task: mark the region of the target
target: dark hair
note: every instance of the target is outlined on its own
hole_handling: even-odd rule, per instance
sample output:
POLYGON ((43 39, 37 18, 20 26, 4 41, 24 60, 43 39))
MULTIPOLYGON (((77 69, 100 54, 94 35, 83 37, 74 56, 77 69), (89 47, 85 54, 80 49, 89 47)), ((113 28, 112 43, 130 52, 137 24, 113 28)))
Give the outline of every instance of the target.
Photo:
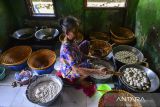
POLYGON ((60 26, 61 26, 64 33, 65 33, 73 29, 74 28, 78 27, 79 26, 79 22, 78 19, 72 16, 69 16, 65 17, 65 18, 60 20, 60 26))

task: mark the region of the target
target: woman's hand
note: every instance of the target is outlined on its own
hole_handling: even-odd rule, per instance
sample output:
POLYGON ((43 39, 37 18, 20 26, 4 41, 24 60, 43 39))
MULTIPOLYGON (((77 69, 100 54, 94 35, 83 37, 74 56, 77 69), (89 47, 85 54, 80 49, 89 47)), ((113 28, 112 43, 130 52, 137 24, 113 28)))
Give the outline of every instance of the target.
POLYGON ((100 58, 93 56, 87 56, 88 59, 95 60, 100 58))
POLYGON ((108 70, 106 67, 101 67, 103 68, 98 69, 98 74, 102 75, 106 75, 108 70))
POLYGON ((79 74, 83 76, 88 76, 92 74, 95 74, 106 75, 107 69, 106 67, 102 67, 104 68, 97 69, 93 69, 83 68, 79 68, 77 69, 79 74))
POLYGON ((92 73, 87 70, 89 69, 82 68, 78 68, 78 73, 82 76, 86 77, 90 75, 92 73))

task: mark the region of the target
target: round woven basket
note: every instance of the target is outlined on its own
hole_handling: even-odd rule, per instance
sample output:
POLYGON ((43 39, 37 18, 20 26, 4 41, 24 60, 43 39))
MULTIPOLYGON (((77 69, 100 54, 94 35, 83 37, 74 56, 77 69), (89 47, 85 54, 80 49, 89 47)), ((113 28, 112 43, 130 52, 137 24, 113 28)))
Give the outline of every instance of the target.
POLYGON ((128 44, 129 44, 133 42, 135 39, 135 35, 134 34, 130 29, 122 27, 118 27, 120 28, 114 28, 110 29, 111 36, 111 40, 115 43, 119 45, 125 44, 123 45, 128 44))
POLYGON ((102 57, 106 56, 111 52, 112 48, 111 44, 110 44, 107 42, 103 40, 95 39, 93 40, 91 40, 90 43, 89 55, 94 56, 93 54, 95 50, 96 48, 96 50, 99 49, 103 50, 103 52, 101 56, 102 57))
POLYGON ((120 27, 118 28, 114 28, 110 29, 110 32, 112 36, 116 39, 125 40, 131 39, 135 37, 134 33, 129 29, 128 28, 120 27))
POLYGON ((97 39, 101 40, 110 41, 110 35, 102 32, 93 32, 89 35, 91 39, 97 39))
POLYGON ((117 39, 112 36, 111 38, 112 42, 113 42, 119 45, 125 45, 133 43, 135 39, 135 37, 131 39, 117 39))
POLYGON ((54 64, 55 60, 56 60, 56 56, 55 52, 48 49, 40 49, 40 50, 33 52, 29 58, 27 64, 28 62, 28 66, 32 69, 39 70, 45 69, 49 67, 54 64))
MULTIPOLYGON (((81 43, 83 39, 83 35, 79 32, 77 35, 76 42, 80 43, 80 41, 81 43)), ((59 41, 62 42, 64 41, 65 34, 61 34, 59 37, 59 41)))
POLYGON ((132 99, 136 98, 136 97, 128 92, 121 90, 110 90, 112 91, 108 91, 100 98, 98 107, 129 107, 127 106, 132 107, 142 107, 141 103, 137 100, 130 100, 127 98, 132 98, 132 99), (127 99, 129 100, 126 100, 127 99))
POLYGON ((7 50, 3 53, 2 52, 1 59, 1 64, 8 65, 9 66, 18 65, 24 63, 26 60, 27 62, 28 57, 30 56, 32 52, 32 48, 29 46, 16 46, 7 50))

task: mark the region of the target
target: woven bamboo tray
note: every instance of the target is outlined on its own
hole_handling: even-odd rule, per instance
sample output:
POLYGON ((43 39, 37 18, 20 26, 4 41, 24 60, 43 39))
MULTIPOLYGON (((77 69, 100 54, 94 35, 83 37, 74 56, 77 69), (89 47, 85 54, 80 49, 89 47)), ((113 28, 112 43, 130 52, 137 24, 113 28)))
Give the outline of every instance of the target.
POLYGON ((110 90, 112 91, 108 91, 100 98, 98 107, 129 107, 127 106, 132 107, 142 107, 141 103, 137 100, 125 100, 127 101, 123 100, 122 102, 122 97, 123 99, 128 98, 134 98, 136 97, 128 92, 121 90, 110 90))
POLYGON ((3 53, 2 52, 1 59, 1 64, 12 66, 12 65, 16 65, 24 63, 26 60, 27 62, 28 57, 30 56, 32 52, 32 48, 29 46, 16 46, 7 50, 3 53))
POLYGON ((136 38, 135 37, 131 39, 117 39, 112 36, 111 38, 112 42, 116 43, 118 45, 127 45, 133 43, 136 38))
POLYGON ((114 28, 110 29, 110 32, 113 37, 113 38, 122 40, 126 40, 134 38, 136 36, 134 34, 130 29, 122 27, 118 27, 120 28, 114 28))
POLYGON ((28 62, 28 66, 33 69, 40 70, 45 69, 49 67, 54 64, 54 63, 56 59, 56 53, 55 52, 48 49, 40 49, 40 50, 33 52, 29 58, 27 64, 28 62))
POLYGON ((97 39, 101 40, 110 41, 110 35, 102 32, 93 32, 88 36, 92 39, 97 39))

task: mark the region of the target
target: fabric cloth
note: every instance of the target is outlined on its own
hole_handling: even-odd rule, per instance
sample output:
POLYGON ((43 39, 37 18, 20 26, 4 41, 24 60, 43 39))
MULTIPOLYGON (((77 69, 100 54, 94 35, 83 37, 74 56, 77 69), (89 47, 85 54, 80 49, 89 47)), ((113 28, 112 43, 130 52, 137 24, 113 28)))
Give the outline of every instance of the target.
POLYGON ((87 63, 87 59, 85 59, 85 57, 84 53, 87 54, 89 47, 89 41, 85 41, 87 40, 83 41, 78 47, 78 44, 77 44, 73 42, 74 43, 67 42, 63 42, 61 46, 60 53, 60 60, 61 64, 60 66, 60 70, 62 73, 63 78, 67 78, 71 80, 79 77, 80 75, 72 70, 72 66, 82 67, 89 68, 91 67, 90 63, 87 63))
POLYGON ((23 71, 19 73, 20 72, 16 72, 15 75, 15 79, 16 81, 20 81, 21 82, 26 81, 30 79, 32 75, 31 71, 26 70, 26 72, 24 69, 23 71))

